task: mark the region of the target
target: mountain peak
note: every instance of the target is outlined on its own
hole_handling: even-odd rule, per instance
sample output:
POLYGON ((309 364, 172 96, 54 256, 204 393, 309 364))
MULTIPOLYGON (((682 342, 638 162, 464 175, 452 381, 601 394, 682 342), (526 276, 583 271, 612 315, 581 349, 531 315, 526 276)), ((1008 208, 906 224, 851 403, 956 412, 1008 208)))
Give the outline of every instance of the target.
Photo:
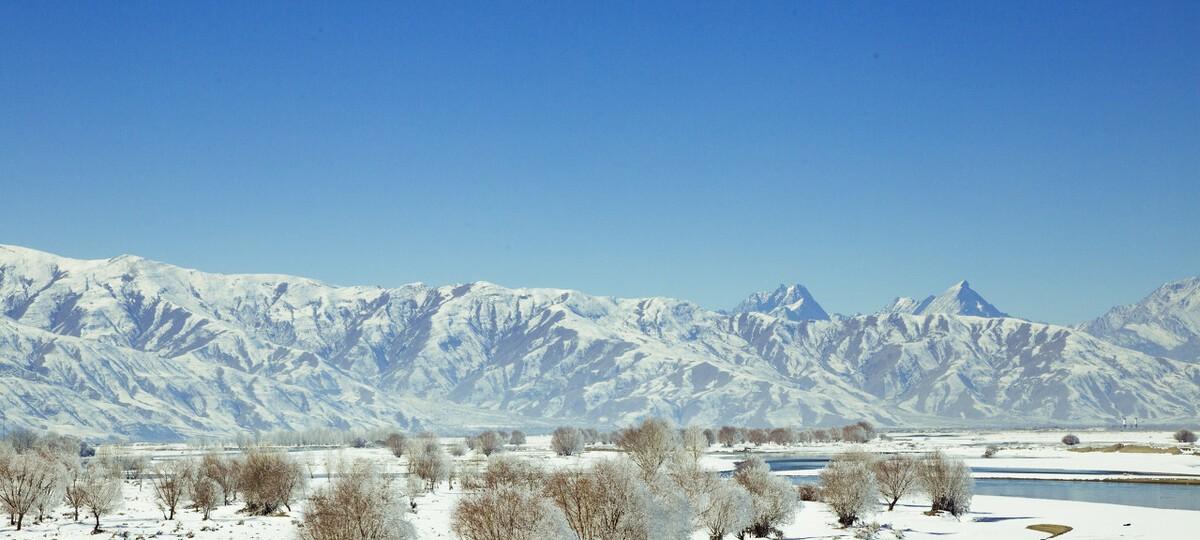
POLYGON ((894 299, 891 304, 882 310, 886 313, 907 313, 916 315, 933 314, 945 314, 996 318, 1008 316, 986 300, 977 292, 971 288, 968 280, 961 280, 936 296, 931 295, 919 302, 912 298, 902 297, 894 299))
POLYGON ((740 313, 749 312, 759 312, 794 321, 811 320, 829 320, 829 316, 803 285, 798 283, 790 285, 782 284, 773 291, 763 291, 754 293, 732 310, 740 313))

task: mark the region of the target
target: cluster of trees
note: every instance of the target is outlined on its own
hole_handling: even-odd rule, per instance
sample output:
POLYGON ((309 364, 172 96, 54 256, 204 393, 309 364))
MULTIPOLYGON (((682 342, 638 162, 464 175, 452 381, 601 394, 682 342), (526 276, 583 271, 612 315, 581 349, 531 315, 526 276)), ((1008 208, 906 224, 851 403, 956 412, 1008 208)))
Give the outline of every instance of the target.
POLYGON ((850 527, 875 511, 881 497, 890 512, 897 502, 906 495, 924 493, 931 499, 931 512, 946 512, 958 517, 969 511, 973 488, 970 470, 961 460, 950 458, 939 452, 918 457, 896 454, 883 457, 861 452, 850 452, 834 457, 820 475, 820 484, 810 498, 824 502, 835 515, 842 526, 850 527))
POLYGON ((486 456, 490 456, 495 453, 504 449, 505 443, 518 448, 522 445, 526 443, 526 436, 524 432, 519 430, 514 430, 510 432, 501 430, 502 431, 486 431, 466 438, 466 446, 468 449, 478 451, 486 456))
POLYGON ((767 443, 784 446, 829 442, 849 442, 864 443, 877 438, 876 428, 870 422, 861 421, 852 424, 824 429, 797 430, 789 428, 778 428, 770 429, 723 426, 714 434, 704 430, 711 443, 716 442, 727 448, 743 444, 763 445, 767 443))
MULTIPOLYGON (((452 516, 452 530, 463 540, 529 540, 545 538, 577 538, 581 540, 684 539, 700 528, 714 540, 737 534, 768 534, 791 520, 798 507, 797 494, 786 479, 770 474, 767 465, 758 459, 743 463, 731 478, 725 478, 700 466, 699 457, 708 443, 701 429, 678 430, 661 420, 650 419, 637 426, 613 434, 611 440, 626 453, 621 457, 593 462, 590 466, 546 472, 533 464, 511 456, 491 456, 486 470, 476 477, 464 478, 461 486, 474 491, 460 500, 452 516)), ((600 441, 601 437, 573 428, 559 428, 552 437, 552 444, 561 455, 575 454, 590 440, 600 441)))
POLYGON ((10 524, 21 530, 29 516, 39 522, 46 518, 55 509, 65 504, 73 509, 74 518, 78 520, 81 509, 91 515, 95 521, 93 532, 100 532, 100 518, 115 511, 122 502, 122 473, 107 460, 91 459, 85 464, 79 455, 86 447, 76 439, 52 434, 40 437, 23 429, 8 434, 0 444, 0 507, 8 514, 10 524))

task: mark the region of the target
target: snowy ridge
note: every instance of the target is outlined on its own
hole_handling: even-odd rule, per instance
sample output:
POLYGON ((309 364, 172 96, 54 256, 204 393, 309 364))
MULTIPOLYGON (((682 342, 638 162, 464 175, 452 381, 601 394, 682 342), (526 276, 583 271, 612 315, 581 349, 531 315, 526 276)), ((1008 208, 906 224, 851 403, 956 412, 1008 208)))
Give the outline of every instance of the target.
POLYGON ((806 290, 798 285, 751 297, 736 313, 724 314, 671 298, 604 298, 564 289, 514 289, 484 282, 446 286, 340 287, 293 276, 210 274, 129 256, 89 261, 64 258, 23 248, 0 246, 0 414, 5 423, 63 430, 76 424, 91 433, 168 439, 214 433, 333 425, 424 427, 462 429, 481 426, 620 425, 654 414, 682 423, 770 425, 837 424, 866 418, 885 425, 1108 423, 1127 415, 1167 422, 1200 413, 1200 366, 1155 357, 1103 341, 1080 330, 1007 318, 973 316, 995 308, 981 299, 973 304, 965 281, 949 299, 978 308, 966 316, 938 312, 954 306, 934 299, 921 314, 899 313, 829 318, 806 290))
POLYGON ((1080 329, 1122 346, 1155 355, 1193 362, 1200 362, 1200 277, 1179 280, 1164 284, 1138 303, 1116 307, 1097 319, 1079 325, 1080 329))
POLYGON ((967 281, 963 280, 957 283, 938 295, 930 296, 919 302, 912 298, 904 297, 898 297, 880 312, 884 313, 903 313, 919 315, 941 314, 997 318, 1009 316, 984 299, 981 295, 972 289, 967 281))
POLYGON ((765 291, 754 293, 732 310, 739 313, 748 312, 755 312, 764 313, 794 321, 811 320, 829 320, 829 316, 805 287, 799 284, 792 285, 781 285, 774 291, 765 291))

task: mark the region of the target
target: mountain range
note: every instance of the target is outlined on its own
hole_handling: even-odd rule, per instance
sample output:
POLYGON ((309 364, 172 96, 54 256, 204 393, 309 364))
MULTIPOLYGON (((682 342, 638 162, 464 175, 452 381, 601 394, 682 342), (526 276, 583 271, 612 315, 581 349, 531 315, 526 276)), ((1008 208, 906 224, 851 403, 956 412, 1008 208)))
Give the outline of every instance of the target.
POLYGON ((1093 321, 1072 327, 1032 322, 1005 315, 963 281, 925 300, 898 299, 877 314, 830 317, 808 290, 799 284, 753 294, 731 311, 715 311, 673 298, 611 298, 562 289, 505 287, 485 282, 441 286, 343 287, 286 275, 229 275, 200 272, 132 256, 98 260, 72 259, 21 247, 0 245, 0 420, 7 426, 161 440, 283 429, 371 427, 463 431, 496 425, 541 430, 564 423, 611 428, 654 414, 680 423, 815 426, 867 419, 883 425, 1095 425, 1137 416, 1144 423, 1183 422, 1200 414, 1200 278, 1168 283, 1136 305, 1118 307, 1093 321))

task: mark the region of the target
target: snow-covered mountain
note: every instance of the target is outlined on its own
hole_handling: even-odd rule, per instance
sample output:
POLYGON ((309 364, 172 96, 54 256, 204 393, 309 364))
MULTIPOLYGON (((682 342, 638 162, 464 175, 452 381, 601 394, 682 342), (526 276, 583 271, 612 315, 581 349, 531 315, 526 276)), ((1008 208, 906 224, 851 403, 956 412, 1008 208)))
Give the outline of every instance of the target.
POLYGON ((882 310, 881 313, 904 313, 918 315, 928 315, 937 314, 971 316, 997 318, 1008 317, 1006 313, 1002 312, 971 288, 968 282, 964 280, 957 283, 936 296, 932 295, 920 301, 907 297, 898 297, 882 310))
POLYGON ((1074 329, 1000 317, 986 318, 939 313, 868 315, 830 320, 803 287, 783 287, 727 314, 668 298, 617 299, 558 289, 512 289, 484 282, 447 286, 339 287, 292 276, 211 274, 129 256, 81 261, 12 246, 0 246, 0 417, 6 424, 151 438, 173 438, 244 430, 338 426, 470 429, 483 426, 620 425, 653 413, 679 422, 810 425, 869 419, 885 425, 1104 423, 1126 415, 1167 422, 1195 416, 1200 409, 1200 367, 1123 348, 1074 329))
POLYGON ((1080 329, 1113 343, 1149 354, 1200 363, 1200 277, 1194 277, 1164 284, 1138 303, 1116 307, 1099 318, 1080 325, 1080 329))
POLYGON ((763 291, 754 293, 732 310, 736 313, 756 312, 767 314, 793 321, 814 320, 829 320, 829 316, 805 287, 799 284, 792 285, 781 285, 773 291, 763 291))

